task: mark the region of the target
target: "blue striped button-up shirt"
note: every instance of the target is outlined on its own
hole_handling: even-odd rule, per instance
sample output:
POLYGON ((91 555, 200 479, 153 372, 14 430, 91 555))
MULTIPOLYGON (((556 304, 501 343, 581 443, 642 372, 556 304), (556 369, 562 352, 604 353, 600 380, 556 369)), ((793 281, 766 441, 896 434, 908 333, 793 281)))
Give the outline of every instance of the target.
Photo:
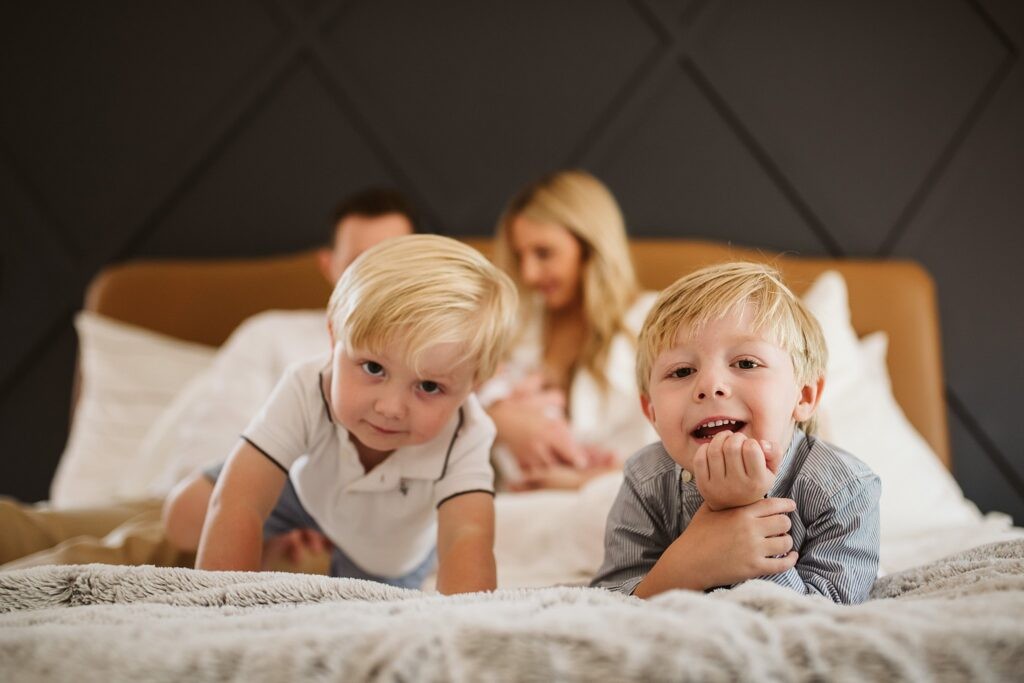
MULTIPOLYGON (((759 577, 805 593, 823 595, 836 602, 852 604, 865 600, 877 575, 879 560, 879 514, 880 480, 864 463, 842 450, 797 429, 768 496, 791 498, 796 502, 796 510, 790 514, 794 547, 800 554, 795 567, 779 574, 759 577)), ((592 584, 631 594, 668 547, 681 535, 703 501, 695 483, 657 442, 642 449, 625 464, 623 484, 610 511, 605 532, 605 559, 592 584)))

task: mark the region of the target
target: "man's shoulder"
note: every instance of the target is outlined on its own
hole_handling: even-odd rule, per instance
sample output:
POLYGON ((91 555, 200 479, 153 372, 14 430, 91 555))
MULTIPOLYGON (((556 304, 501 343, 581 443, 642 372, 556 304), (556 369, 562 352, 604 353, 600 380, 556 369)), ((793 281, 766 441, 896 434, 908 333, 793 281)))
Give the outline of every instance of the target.
POLYGON ((236 330, 236 334, 250 334, 265 333, 269 331, 301 329, 322 328, 326 325, 326 312, 322 309, 305 309, 301 310, 268 310, 253 315, 243 321, 236 330))
POLYGON ((624 477, 628 480, 638 484, 667 476, 674 476, 677 466, 675 462, 665 449, 661 441, 657 441, 642 448, 626 460, 624 467, 624 477))

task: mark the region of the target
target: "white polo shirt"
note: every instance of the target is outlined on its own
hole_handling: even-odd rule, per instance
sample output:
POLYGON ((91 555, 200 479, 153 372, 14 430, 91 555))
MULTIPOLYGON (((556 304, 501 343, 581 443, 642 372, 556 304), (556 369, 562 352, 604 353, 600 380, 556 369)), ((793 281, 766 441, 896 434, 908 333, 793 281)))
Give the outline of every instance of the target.
POLYGON ((287 472, 302 505, 328 538, 366 572, 386 577, 401 577, 419 566, 436 545, 437 507, 450 497, 473 491, 493 492, 493 473, 488 456, 497 430, 473 394, 431 442, 399 448, 367 474, 345 428, 332 419, 321 375, 329 365, 328 354, 291 366, 241 436, 287 472))

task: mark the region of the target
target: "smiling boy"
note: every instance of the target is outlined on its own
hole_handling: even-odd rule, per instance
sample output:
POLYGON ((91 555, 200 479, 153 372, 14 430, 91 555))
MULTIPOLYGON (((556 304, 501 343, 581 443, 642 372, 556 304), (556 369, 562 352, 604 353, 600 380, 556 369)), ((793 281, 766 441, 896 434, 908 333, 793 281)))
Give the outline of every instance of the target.
POLYGON ((749 263, 732 263, 702 269, 676 282, 662 293, 645 322, 638 345, 637 376, 643 409, 662 440, 637 452, 626 464, 624 484, 611 510, 606 529, 605 560, 593 584, 645 597, 676 588, 704 590, 760 577, 808 594, 819 594, 844 604, 865 600, 878 569, 880 482, 867 466, 849 454, 814 437, 814 416, 823 388, 827 352, 819 324, 770 267, 749 263))
POLYGON ((495 371, 515 316, 516 296, 512 282, 475 250, 447 237, 420 235, 389 239, 358 257, 337 282, 328 309, 331 354, 292 366, 246 430, 217 480, 199 545, 197 569, 259 569, 263 537, 307 527, 322 532, 333 543, 331 575, 369 579, 416 588, 433 566, 436 548, 439 591, 447 593, 494 589, 496 580, 493 546, 493 474, 488 459, 496 429, 471 392, 495 371))

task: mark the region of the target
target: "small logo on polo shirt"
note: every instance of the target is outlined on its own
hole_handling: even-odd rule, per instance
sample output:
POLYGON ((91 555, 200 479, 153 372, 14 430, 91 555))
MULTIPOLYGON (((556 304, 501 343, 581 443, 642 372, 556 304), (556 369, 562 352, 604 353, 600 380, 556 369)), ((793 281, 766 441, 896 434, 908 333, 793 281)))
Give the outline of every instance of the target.
POLYGON ((399 489, 403 496, 407 495, 408 491, 408 485, 405 479, 400 479, 399 489))

